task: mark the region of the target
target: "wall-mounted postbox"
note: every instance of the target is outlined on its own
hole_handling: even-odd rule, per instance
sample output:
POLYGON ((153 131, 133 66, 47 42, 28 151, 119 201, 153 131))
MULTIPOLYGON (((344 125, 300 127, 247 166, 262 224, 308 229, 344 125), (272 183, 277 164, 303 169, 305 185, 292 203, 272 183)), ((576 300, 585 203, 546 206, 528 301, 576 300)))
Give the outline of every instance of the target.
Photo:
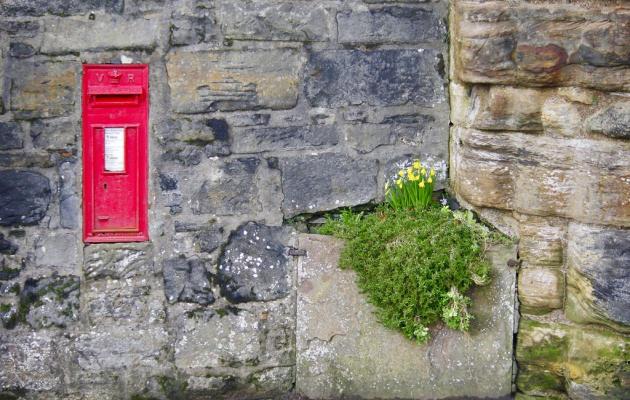
POLYGON ((148 65, 83 65, 82 101, 83 117, 83 189, 84 241, 89 243, 143 241, 148 240, 147 201, 148 142, 147 137, 148 105, 148 65))

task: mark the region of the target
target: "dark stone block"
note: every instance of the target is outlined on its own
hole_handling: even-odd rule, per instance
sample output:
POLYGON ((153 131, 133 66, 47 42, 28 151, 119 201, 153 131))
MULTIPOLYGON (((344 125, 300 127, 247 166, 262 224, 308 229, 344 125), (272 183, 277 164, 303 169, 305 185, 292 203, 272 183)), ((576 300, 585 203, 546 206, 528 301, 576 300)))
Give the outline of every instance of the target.
POLYGON ((32 138, 35 147, 51 150, 74 150, 79 130, 76 122, 69 119, 44 119, 32 121, 30 134, 32 138))
POLYGON ((209 253, 217 249, 223 242, 223 233, 224 231, 222 227, 214 226, 210 226, 212 227, 202 229, 194 235, 194 242, 198 247, 200 252, 205 252, 209 253))
POLYGON ((291 158, 281 160, 280 165, 282 173, 282 185, 284 196, 282 208, 285 216, 290 217, 302 213, 314 213, 349 206, 353 206, 370 202, 377 196, 377 177, 378 167, 375 160, 357 160, 341 155, 330 153, 318 154, 320 155, 291 158))
POLYGON ((170 43, 174 46, 191 45, 200 43, 212 39, 216 37, 216 33, 211 19, 206 17, 200 17, 185 15, 176 15, 171 19, 170 34, 170 43))
POLYGON ((289 294, 289 261, 284 243, 286 242, 286 233, 282 227, 271 227, 253 222, 249 222, 241 226, 229 236, 229 241, 220 258, 217 277, 221 290, 221 294, 233 303, 238 303, 254 301, 267 301, 283 298, 289 294))
POLYGON ((28 324, 37 329, 54 326, 64 328, 71 322, 78 320, 79 312, 79 293, 80 287, 79 278, 71 275, 67 276, 55 276, 39 279, 34 279, 30 278, 25 281, 24 286, 20 295, 19 312, 21 318, 23 317, 28 324))
POLYGON ((256 211, 260 209, 260 205, 258 201, 258 192, 255 176, 260 164, 260 159, 251 157, 230 160, 221 165, 221 178, 217 180, 206 180, 193 196, 192 210, 194 214, 206 214, 231 215, 256 211))
POLYGON ((43 218, 47 211, 51 197, 51 191, 49 179, 38 173, 29 171, 6 170, 0 172, 0 225, 6 226, 15 225, 28 225, 35 224, 43 218))
POLYGON ((16 42, 10 43, 9 53, 12 57, 19 58, 27 58, 33 56, 37 51, 30 45, 26 43, 16 42))
POLYGON ((10 241, 4 238, 4 234, 0 233, 0 252, 1 254, 5 254, 12 255, 16 253, 18 249, 18 246, 10 241))
POLYGON ((0 150, 19 149, 23 147, 22 130, 19 124, 12 122, 0 122, 0 150))
POLYGON ((273 127, 251 128, 242 131, 235 135, 233 147, 235 152, 252 153, 263 151, 298 149, 331 146, 338 144, 338 133, 335 125, 315 125, 311 126, 273 127))
POLYGON ((160 172, 159 176, 160 188, 165 191, 167 191, 176 190, 178 187, 178 183, 176 178, 167 175, 160 172))
POLYGON ((179 257, 166 260, 163 263, 164 287, 166 298, 172 304, 178 301, 182 302, 203 304, 202 305, 212 304, 215 300, 211 287, 209 279, 210 274, 206 270, 204 263, 200 260, 196 258, 187 259, 184 255, 179 257))
POLYGON ((439 51, 432 49, 420 49, 416 50, 379 50, 367 52, 355 50, 340 50, 316 52, 310 54, 306 70, 305 95, 312 106, 335 107, 348 105, 367 104, 374 106, 389 106, 407 104, 430 105, 445 101, 444 82, 439 73, 440 55, 439 51))
POLYGON ((101 10, 110 13, 122 13, 123 9, 123 0, 5 0, 0 7, 0 14, 10 16, 39 16, 49 14, 64 16, 76 14, 81 14, 101 10))
POLYGON ((590 131, 602 134, 613 138, 626 139, 630 139, 630 102, 621 102, 608 107, 591 117, 587 123, 587 125, 590 131))
POLYGON ((441 16, 433 9, 424 9, 412 7, 389 6, 380 8, 357 11, 345 11, 337 14, 338 30, 338 42, 343 43, 367 43, 371 44, 384 43, 425 42, 427 41, 446 40, 446 28, 441 16))

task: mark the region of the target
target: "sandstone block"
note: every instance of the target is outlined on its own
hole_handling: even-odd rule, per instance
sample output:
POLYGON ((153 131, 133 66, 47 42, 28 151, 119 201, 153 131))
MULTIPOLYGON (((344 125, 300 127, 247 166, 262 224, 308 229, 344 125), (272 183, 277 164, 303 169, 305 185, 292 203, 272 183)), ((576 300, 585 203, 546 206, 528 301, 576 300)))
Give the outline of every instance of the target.
POLYGON ((49 21, 45 28, 45 32, 40 51, 45 54, 59 54, 89 50, 112 49, 151 49, 155 47, 158 33, 159 22, 156 18, 152 19, 143 18, 129 19, 124 19, 120 17, 106 16, 100 16, 94 20, 83 18, 70 18, 56 19, 49 21))
POLYGON ((473 93, 473 100, 478 106, 471 110, 474 114, 470 117, 472 126, 478 129, 491 130, 504 130, 533 131, 542 130, 541 113, 541 104, 544 100, 545 92, 540 90, 507 86, 474 86, 473 93))
POLYGON ((75 99, 75 94, 78 87, 77 72, 77 65, 67 63, 43 60, 37 61, 30 59, 14 63, 9 74, 11 81, 10 97, 11 109, 17 118, 29 119, 34 118, 60 116, 66 115, 74 111, 75 99))
POLYGON ((560 267, 563 263, 563 247, 566 236, 566 222, 560 219, 544 218, 533 216, 521 215, 519 218, 519 256, 527 265, 560 267))
POLYGON ((23 147, 23 134, 22 129, 20 125, 14 122, 0 122, 0 150, 4 150, 19 149, 23 147))
POLYGON ((0 225, 4 226, 19 225, 30 225, 38 223, 46 214, 51 198, 51 189, 49 179, 38 173, 30 171, 5 170, 0 172, 0 204, 4 205, 0 209, 0 225))
POLYGON ((169 55, 167 65, 173 108, 178 113, 196 113, 214 110, 249 110, 262 108, 279 109, 290 109, 296 104, 298 93, 298 72, 301 64, 297 53, 289 49, 274 50, 228 51, 189 52, 177 51, 169 55))
POLYGON ((606 325, 623 332, 629 332, 630 318, 630 231, 626 229, 618 229, 577 224, 570 224, 568 234, 567 262, 568 266, 567 282, 568 286, 567 307, 566 313, 568 318, 580 323, 598 323, 606 325))
POLYGON ((333 15, 330 9, 324 5, 306 1, 282 2, 278 3, 267 0, 254 2, 237 2, 224 0, 217 3, 217 17, 221 23, 222 32, 226 38, 241 40, 276 40, 313 42, 334 40, 334 30, 333 15))
POLYGON ((39 16, 49 14, 64 16, 75 14, 83 14, 92 11, 102 11, 110 13, 122 13, 123 9, 123 0, 48 0, 6 0, 0 7, 0 14, 10 16, 39 16))
POLYGON ((630 224, 630 181, 627 177, 630 172, 630 148, 624 142, 620 143, 586 139, 559 139, 546 136, 536 136, 519 133, 489 133, 470 129, 454 128, 453 133, 451 170, 455 170, 453 180, 457 192, 467 201, 476 206, 484 206, 517 211, 521 213, 543 216, 557 216, 566 217, 589 223, 604 223, 624 226, 630 224))
POLYGON ((630 69, 628 65, 630 32, 628 22, 630 15, 627 9, 620 9, 612 5, 606 6, 584 3, 568 6, 557 4, 537 4, 525 3, 514 5, 496 1, 484 2, 457 1, 455 8, 454 26, 455 30, 455 70, 462 81, 540 86, 544 85, 555 86, 571 85, 598 88, 606 90, 628 90, 630 86, 630 69))
POLYGON ((231 234, 228 243, 223 250, 219 262, 217 278, 221 288, 221 294, 234 303, 275 300, 288 296, 290 289, 291 264, 287 252, 288 238, 286 230, 280 227, 272 227, 252 222, 250 222, 241 226, 231 234))
POLYGON ((282 189, 284 196, 282 207, 285 216, 290 217, 302 213, 313 213, 353 205, 365 204, 375 199, 377 192, 376 187, 377 165, 374 160, 356 160, 346 156, 329 153, 324 154, 282 159, 280 163, 280 168, 282 172, 282 189))
POLYGON ((564 276, 563 272, 557 269, 542 267, 528 267, 520 270, 518 277, 518 295, 521 307, 521 312, 536 314, 544 313, 555 309, 562 308, 564 296, 564 276))
POLYGON ((371 44, 384 43, 398 43, 442 41, 446 39, 446 28, 442 20, 443 16, 434 9, 429 9, 395 6, 387 6, 379 8, 344 11, 337 13, 338 35, 338 42, 343 43, 367 43, 371 44))
POLYGON ((157 273, 154 266, 153 256, 150 245, 143 243, 130 243, 122 244, 102 244, 86 246, 84 252, 84 272, 86 280, 97 280, 107 278, 122 280, 137 277, 147 277, 157 273))
POLYGON ((245 129, 234 133, 232 149, 235 153, 254 153, 262 151, 285 150, 305 149, 334 146, 338 143, 338 135, 336 125, 311 125, 309 126, 273 127, 258 127, 245 129))
POLYGON ((205 214, 228 215, 260 211, 261 207, 259 200, 259 191, 257 186, 256 175, 260 167, 260 162, 258 158, 249 157, 230 160, 223 163, 218 163, 216 173, 205 180, 192 196, 192 210, 194 214, 205 214))
POLYGON ((559 96, 551 96, 543 102, 541 109, 542 111, 542 120, 545 133, 554 135, 570 137, 577 137, 581 136, 582 118, 577 105, 559 96))
POLYGON ((312 106, 333 107, 360 104, 368 104, 374 106, 389 106, 405 104, 432 105, 445 101, 443 61, 441 52, 430 49, 420 49, 416 50, 378 50, 365 52, 356 50, 337 50, 314 52, 310 54, 305 74, 305 95, 312 106))

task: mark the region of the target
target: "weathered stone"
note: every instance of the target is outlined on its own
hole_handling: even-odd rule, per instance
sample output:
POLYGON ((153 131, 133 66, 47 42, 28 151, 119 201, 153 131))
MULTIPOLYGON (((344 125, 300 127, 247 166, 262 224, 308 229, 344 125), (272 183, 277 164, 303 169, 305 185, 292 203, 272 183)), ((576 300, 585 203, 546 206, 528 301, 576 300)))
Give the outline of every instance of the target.
POLYGON ((523 215, 519 217, 519 257, 523 260, 526 265, 560 267, 563 263, 563 245, 566 238, 566 222, 559 219, 554 219, 523 215))
POLYGON ((54 160, 48 152, 42 150, 38 151, 25 151, 18 153, 0 153, 0 167, 7 168, 30 168, 34 167, 47 168, 54 166, 54 160))
POLYGON ((629 34, 628 21, 630 16, 626 10, 621 10, 613 5, 605 6, 586 3, 574 4, 569 7, 558 5, 522 3, 513 5, 502 2, 461 2, 456 3, 453 21, 455 38, 455 72, 463 82, 514 84, 526 86, 561 86, 565 85, 593 87, 608 90, 628 90, 630 86, 629 50, 628 41, 629 34))
POLYGON ((204 181, 193 197, 192 209, 194 214, 207 214, 226 215, 253 212, 260 209, 258 194, 255 177, 260 165, 260 159, 253 158, 240 158, 228 161, 219 165, 217 174, 204 181))
POLYGON ((518 294, 521 307, 521 312, 536 314, 548 312, 554 309, 562 308, 564 296, 564 273, 558 269, 542 267, 528 267, 520 270, 518 277, 518 294))
POLYGON ((76 236, 70 233, 58 233, 50 233, 46 236, 38 239, 35 243, 35 259, 38 265, 46 265, 64 268, 71 274, 78 263, 78 248, 76 236))
POLYGON ((624 139, 630 139, 630 102, 619 102, 602 110, 591 117, 586 123, 589 131, 603 134, 609 137, 624 139))
POLYGON ((60 225, 65 228, 72 229, 79 227, 80 209, 80 201, 76 186, 76 174, 75 170, 76 166, 76 161, 65 161, 58 166, 60 180, 59 199, 59 205, 60 225))
POLYGON ((0 30, 5 32, 12 37, 27 38, 31 38, 35 37, 40 30, 40 25, 39 21, 33 20, 24 20, 4 19, 0 23, 0 30))
POLYGON ((81 14, 93 11, 101 10, 108 13, 122 13, 123 7, 123 0, 33 0, 6 0, 0 7, 0 14, 11 16, 39 16, 47 14, 51 14, 63 16, 75 14, 81 14))
POLYGON ((488 130, 516 130, 521 131, 542 130, 541 111, 541 105, 545 97, 545 92, 539 90, 505 86, 474 86, 473 101, 479 105, 472 110, 473 114, 471 123, 474 128, 488 130))
POLYGON ((416 50, 378 50, 366 52, 355 50, 339 50, 316 52, 310 53, 305 75, 305 95, 312 106, 334 107, 359 104, 368 104, 374 106, 399 105, 409 103, 421 105, 432 105, 446 101, 443 83, 443 60, 440 52, 430 49, 420 49, 416 50))
POLYGON ((254 222, 250 222, 241 226, 230 235, 228 243, 223 250, 219 263, 217 278, 221 287, 221 294, 234 303, 275 300, 285 297, 289 294, 291 267, 287 253, 287 234, 284 229, 260 224, 254 222))
POLYGON ((519 368, 516 383, 517 387, 521 390, 525 390, 528 394, 523 397, 517 397, 517 399, 524 400, 533 400, 543 398, 551 400, 558 399, 566 400, 565 387, 565 381, 564 377, 547 371, 529 367, 525 365, 519 368))
POLYGON ((309 126, 273 127, 250 128, 236 132, 234 136, 232 148, 235 153, 253 153, 262 151, 285 150, 304 149, 333 146, 338 143, 338 133, 335 125, 313 125, 309 126))
POLYGON ((377 165, 374 160, 357 160, 341 155, 330 153, 316 155, 281 159, 280 168, 282 172, 282 190, 284 194, 282 208, 286 218, 302 213, 313 213, 348 206, 364 204, 374 200, 377 193, 376 187, 377 165))
POLYGON ((160 188, 164 191, 169 191, 176 190, 178 187, 178 183, 177 179, 173 177, 166 174, 160 173, 159 176, 159 182, 160 188))
POLYGON ((60 389, 63 382, 63 372, 58 355, 62 348, 68 344, 64 338, 47 332, 21 332, 21 334, 14 334, 14 332, 3 331, 0 335, 0 364, 4 367, 0 368, 0 394, 12 391, 19 392, 30 391, 39 392, 54 391, 60 389))
POLYGON ((19 149, 23 147, 22 130, 20 125, 14 122, 0 122, 0 150, 4 150, 19 149))
POLYGON ((333 39, 334 27, 332 11, 323 4, 316 4, 306 1, 286 2, 276 3, 268 0, 253 2, 236 2, 225 0, 217 3, 217 16, 221 22, 222 33, 226 38, 241 40, 269 40, 302 41, 308 42, 327 41, 333 39))
POLYGON ((337 265, 344 242, 330 237, 315 235, 299 235, 299 248, 306 250, 307 256, 300 259, 298 270, 297 331, 297 364, 296 391, 310 398, 337 398, 342 397, 373 398, 430 398, 435 399, 465 396, 484 398, 501 398, 510 394, 512 387, 512 336, 514 320, 515 286, 515 272, 507 266, 507 259, 515 257, 515 249, 508 247, 495 248, 489 254, 493 270, 493 280, 490 285, 478 289, 472 294, 474 321, 469 334, 438 328, 427 345, 419 345, 382 326, 374 315, 374 311, 355 285, 355 272, 340 270, 337 265))
POLYGON ((543 323, 521 318, 515 355, 520 367, 529 377, 518 377, 517 382, 519 391, 527 394, 545 397, 562 396, 564 391, 573 389, 590 395, 585 397, 577 395, 569 398, 623 398, 624 386, 627 379, 624 365, 627 361, 628 348, 630 340, 626 337, 604 331, 555 323, 543 323), (554 383, 560 379, 567 382, 563 390, 554 383), (538 376, 531 376, 534 372, 538 376))
POLYGON ((559 139, 546 136, 537 136, 519 133, 488 133, 470 129, 454 128, 451 143, 451 166, 453 184, 457 193, 472 205, 514 210, 525 214, 566 217, 588 223, 605 223, 625 226, 630 224, 630 180, 626 179, 630 171, 630 148, 625 142, 613 143, 607 141, 584 139, 559 139))
POLYGON ((0 172, 0 210, 0 225, 4 226, 19 225, 30 225, 35 224, 43 218, 47 211, 50 202, 51 194, 49 179, 40 174, 35 172, 29 171, 5 170, 0 172))
POLYGON ((394 144, 395 139, 395 135, 390 126, 385 124, 354 124, 345 126, 345 140, 349 146, 361 153, 368 153, 380 146, 390 144, 394 144))
POLYGON ((9 240, 5 239, 4 234, 0 233, 0 252, 1 254, 5 254, 12 255, 16 253, 18 249, 18 246, 14 243, 9 240))
POLYGON ((215 37, 214 24, 211 19, 205 16, 176 15, 171 18, 170 35, 170 42, 172 46, 191 45, 197 44, 215 37))
POLYGON ((576 104, 558 96, 551 96, 542 103, 542 113, 541 118, 545 133, 554 135, 570 137, 577 137, 581 136, 581 132, 582 118, 576 104))
POLYGON ((77 65, 73 63, 68 63, 44 60, 40 61, 29 60, 13 63, 10 74, 11 80, 11 109, 16 117, 26 119, 67 115, 74 110, 75 98, 75 92, 77 88, 77 65))
POLYGON ((144 243, 140 244, 128 243, 126 244, 103 244, 93 245, 85 247, 84 262, 84 273, 87 281, 108 278, 124 280, 130 278, 148 276, 156 274, 151 247, 144 243))
POLYGON ((109 49, 153 49, 156 45, 159 23, 156 18, 150 19, 146 18, 126 19, 119 17, 102 15, 93 20, 82 18, 67 18, 51 20, 46 27, 40 51, 45 54, 60 54, 90 50, 109 49), (112 29, 113 25, 117 29, 112 29))
POLYGON ((384 43, 395 43, 443 41, 446 37, 446 27, 442 20, 443 16, 438 13, 435 8, 429 9, 395 6, 387 6, 379 8, 344 11, 337 13, 338 35, 338 42, 343 43, 367 43, 371 44, 384 43))
POLYGON ((244 127, 253 126, 268 125, 271 115, 266 113, 255 113, 253 114, 233 114, 226 117, 228 121, 230 126, 237 127, 244 127))
POLYGON ((78 134, 78 124, 70 119, 53 120, 48 119, 44 120, 36 120, 31 123, 31 129, 30 134, 33 140, 34 146, 48 150, 71 150, 75 148, 78 134))
POLYGON ((191 52, 177 51, 169 55, 167 65, 172 104, 175 111, 182 113, 197 113, 215 110, 245 110, 262 108, 281 109, 291 108, 297 103, 298 87, 298 72, 300 64, 297 52, 289 49, 276 50, 226 51, 191 52), (252 68, 257 73, 252 73, 252 68))
POLYGON ((79 278, 71 275, 67 276, 54 276, 48 278, 34 279, 30 278, 25 281, 23 288, 20 294, 20 303, 19 307, 21 316, 32 328, 39 329, 54 326, 64 328, 79 318, 79 278))
POLYGON ((9 53, 12 57, 17 58, 27 58, 32 56, 38 51, 27 43, 17 42, 10 43, 9 53))
POLYGON ((630 332, 630 263, 630 230, 575 224, 570 224, 568 234, 567 258, 568 270, 567 278, 568 290, 566 315, 572 320, 583 323, 601 323, 623 332, 630 332))
POLYGON ((164 290, 167 300, 172 304, 178 301, 206 305, 214 302, 215 298, 212 292, 209 280, 210 275, 205 268, 204 262, 196 258, 187 259, 183 255, 176 258, 168 259, 163 262, 164 290))

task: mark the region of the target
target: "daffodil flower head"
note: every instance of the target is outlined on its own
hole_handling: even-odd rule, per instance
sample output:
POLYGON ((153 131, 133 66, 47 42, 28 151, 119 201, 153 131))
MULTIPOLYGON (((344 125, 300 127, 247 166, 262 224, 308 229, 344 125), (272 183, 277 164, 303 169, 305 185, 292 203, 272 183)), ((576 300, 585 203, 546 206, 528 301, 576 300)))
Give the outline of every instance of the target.
POLYGON ((432 167, 430 171, 430 176, 433 176, 431 177, 435 176, 435 171, 432 167))
POLYGON ((397 179, 396 183, 399 188, 402 188, 402 179, 398 178, 400 179, 397 179))
POLYGON ((421 171, 421 173, 423 176, 426 175, 426 169, 423 167, 421 171))
POLYGON ((414 169, 419 170, 421 168, 421 164, 419 160, 414 160, 413 165, 412 165, 414 169))
POLYGON ((420 189, 421 188, 424 188, 425 187, 425 183, 423 179, 419 184, 420 189))
POLYGON ((401 170, 398 172, 398 176, 402 177, 404 176, 404 172, 405 171, 401 170))
POLYGON ((427 181, 429 184, 433 183, 433 181, 431 177, 430 176, 427 180, 427 181))

